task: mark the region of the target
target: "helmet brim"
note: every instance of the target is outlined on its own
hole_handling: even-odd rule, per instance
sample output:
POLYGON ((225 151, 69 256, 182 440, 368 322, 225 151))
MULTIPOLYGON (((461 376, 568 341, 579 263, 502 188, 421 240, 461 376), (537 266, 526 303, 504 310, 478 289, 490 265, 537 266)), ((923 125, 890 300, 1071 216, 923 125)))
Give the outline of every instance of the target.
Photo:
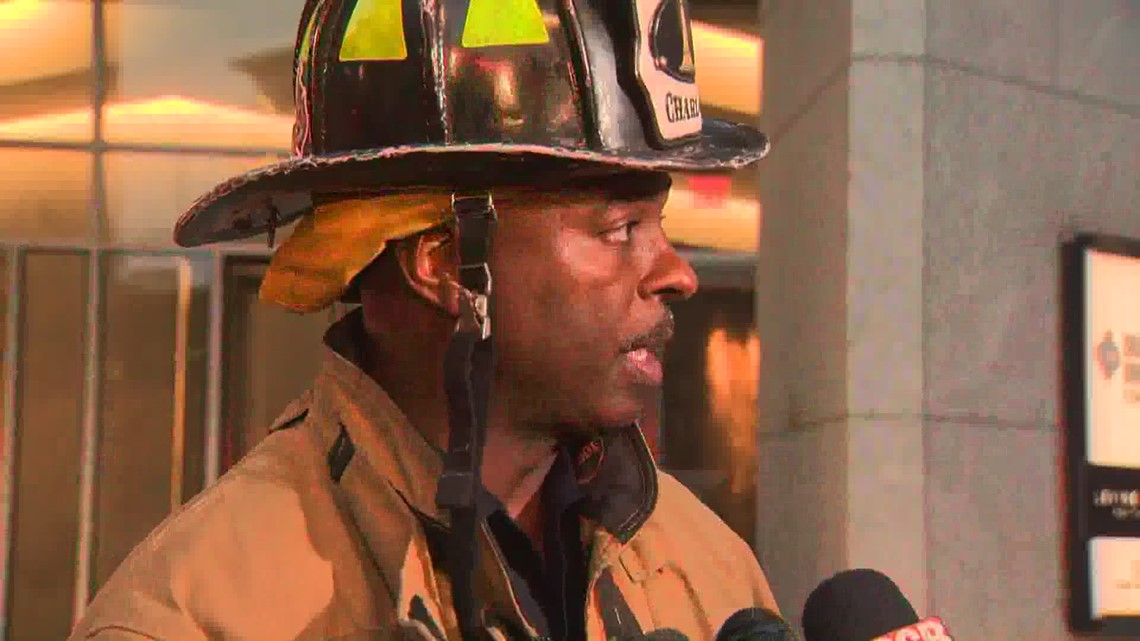
POLYGON ((241 239, 263 233, 273 226, 283 226, 311 210, 313 192, 363 193, 429 187, 444 187, 457 190, 509 186, 554 186, 577 178, 640 171, 680 173, 733 171, 754 163, 768 154, 768 137, 749 126, 706 118, 700 136, 688 143, 665 150, 635 150, 611 152, 523 144, 441 145, 406 146, 295 158, 258 168, 227 180, 197 200, 180 218, 174 230, 174 241, 183 248, 241 239))

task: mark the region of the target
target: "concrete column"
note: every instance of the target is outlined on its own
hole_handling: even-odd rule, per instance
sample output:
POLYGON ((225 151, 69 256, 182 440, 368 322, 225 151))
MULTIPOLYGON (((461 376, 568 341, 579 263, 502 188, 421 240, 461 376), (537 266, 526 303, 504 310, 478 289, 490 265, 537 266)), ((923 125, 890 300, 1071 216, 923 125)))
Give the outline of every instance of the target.
POLYGON ((774 136, 773 152, 760 172, 764 210, 757 294, 762 349, 758 552, 787 614, 797 622, 805 597, 818 582, 844 567, 875 567, 894 578, 921 613, 942 615, 961 638, 1070 639, 1065 629, 1058 390, 1058 245, 1066 235, 1080 229, 1140 237, 1140 11, 1129 0, 974 0, 951 2, 909 0, 772 0, 765 4, 765 74, 763 127, 774 136))

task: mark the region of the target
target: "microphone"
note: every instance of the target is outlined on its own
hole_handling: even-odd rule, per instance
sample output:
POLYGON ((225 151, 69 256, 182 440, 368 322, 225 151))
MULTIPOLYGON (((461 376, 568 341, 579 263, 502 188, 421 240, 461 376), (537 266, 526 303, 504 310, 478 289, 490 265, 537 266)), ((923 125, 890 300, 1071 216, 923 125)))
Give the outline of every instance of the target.
POLYGON ((714 641, 795 641, 795 637, 786 622, 777 615, 759 607, 754 607, 740 610, 731 615, 721 627, 716 636, 714 641))
MULTIPOLYGON (((795 637, 787 624, 778 616, 758 606, 737 611, 726 620, 716 635, 715 641, 795 641, 795 637)), ((638 641, 691 641, 685 634, 670 628, 661 628, 638 637, 638 641)))
POLYGON ((802 621, 806 641, 953 641, 946 627, 938 617, 930 617, 920 621, 914 609, 895 583, 882 573, 868 568, 841 572, 820 584, 809 596, 804 607, 802 621))

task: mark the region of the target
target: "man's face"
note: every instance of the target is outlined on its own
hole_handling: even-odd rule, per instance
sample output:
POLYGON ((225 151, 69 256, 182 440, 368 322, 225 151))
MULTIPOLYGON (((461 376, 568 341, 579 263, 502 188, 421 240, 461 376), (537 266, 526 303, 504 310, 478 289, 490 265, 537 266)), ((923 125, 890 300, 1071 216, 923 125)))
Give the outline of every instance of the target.
POLYGON ((697 290, 697 278, 690 265, 676 253, 661 227, 662 211, 669 190, 667 181, 624 178, 606 188, 544 196, 505 194, 497 197, 500 213, 492 254, 494 298, 493 325, 499 369, 496 402, 510 402, 510 414, 530 429, 547 430, 555 423, 570 429, 603 429, 626 425, 640 417, 655 398, 661 382, 661 354, 672 333, 672 317, 666 303, 690 297, 697 290))

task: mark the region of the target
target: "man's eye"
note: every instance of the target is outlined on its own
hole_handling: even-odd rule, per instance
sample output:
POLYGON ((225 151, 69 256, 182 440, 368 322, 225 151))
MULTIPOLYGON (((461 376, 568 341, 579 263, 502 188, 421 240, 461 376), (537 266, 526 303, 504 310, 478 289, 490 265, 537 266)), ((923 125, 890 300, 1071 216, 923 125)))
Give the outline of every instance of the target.
POLYGON ((602 236, 609 242, 621 243, 629 242, 633 229, 639 225, 641 221, 631 221, 606 232, 602 236))

